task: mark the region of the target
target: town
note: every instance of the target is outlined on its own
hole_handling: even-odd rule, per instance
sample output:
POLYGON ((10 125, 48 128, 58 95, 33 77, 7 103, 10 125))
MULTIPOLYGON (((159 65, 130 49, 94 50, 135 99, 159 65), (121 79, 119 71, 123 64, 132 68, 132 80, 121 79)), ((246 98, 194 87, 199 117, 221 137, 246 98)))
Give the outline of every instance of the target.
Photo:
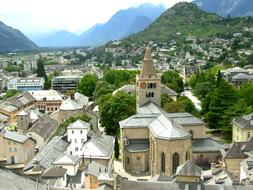
MULTIPOLYGON (((31 51, 20 51, 4 52, 0 54, 0 179, 1 189, 54 190, 86 189, 111 190, 135 190, 171 189, 176 190, 253 189, 253 28, 253 22, 251 17, 245 19, 247 24, 228 34, 219 33, 208 37, 177 30, 165 41, 155 40, 135 41, 130 38, 113 40, 102 46, 96 47, 78 47, 44 48, 31 51)), ((191 3, 179 3, 169 10, 173 14, 180 9, 196 9, 191 3)), ((234 22, 233 18, 226 18, 224 22, 234 22)))

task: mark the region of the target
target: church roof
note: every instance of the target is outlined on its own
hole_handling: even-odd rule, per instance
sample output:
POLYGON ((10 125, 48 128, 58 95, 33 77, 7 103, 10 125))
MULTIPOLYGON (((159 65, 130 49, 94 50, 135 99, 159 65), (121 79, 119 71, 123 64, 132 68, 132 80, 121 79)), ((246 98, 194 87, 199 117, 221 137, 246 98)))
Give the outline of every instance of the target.
POLYGON ((127 151, 132 152, 139 152, 144 151, 142 152, 149 150, 150 146, 149 139, 129 139, 129 143, 126 146, 127 151))
POLYGON ((148 47, 147 46, 144 58, 144 63, 143 63, 140 75, 140 77, 145 77, 156 76, 156 70, 152 60, 151 49, 148 47))
POLYGON ((163 115, 162 113, 158 118, 154 120, 149 127, 149 128, 156 137, 159 138, 168 140, 179 139, 184 139, 189 138, 192 136, 182 128, 175 123, 174 123, 163 115))

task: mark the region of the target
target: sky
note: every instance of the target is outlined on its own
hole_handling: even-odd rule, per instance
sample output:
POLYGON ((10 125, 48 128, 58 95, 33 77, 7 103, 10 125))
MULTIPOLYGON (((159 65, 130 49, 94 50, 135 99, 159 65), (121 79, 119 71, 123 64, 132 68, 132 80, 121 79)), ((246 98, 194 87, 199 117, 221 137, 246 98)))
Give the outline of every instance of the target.
POLYGON ((92 26, 97 23, 104 23, 109 20, 111 16, 121 9, 126 9, 130 7, 134 7, 144 3, 163 4, 168 8, 181 1, 192 1, 190 0, 0 0, 0 20, 6 24, 20 30, 27 35, 37 35, 51 31, 58 30, 67 30, 78 34, 86 30, 92 26))

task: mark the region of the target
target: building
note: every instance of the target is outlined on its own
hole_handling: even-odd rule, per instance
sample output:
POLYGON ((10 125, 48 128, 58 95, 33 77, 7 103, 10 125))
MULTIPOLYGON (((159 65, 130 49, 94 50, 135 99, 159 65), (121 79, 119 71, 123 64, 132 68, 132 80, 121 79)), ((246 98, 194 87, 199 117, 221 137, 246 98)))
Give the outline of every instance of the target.
POLYGON ((21 78, 19 79, 15 78, 8 81, 7 88, 9 90, 17 90, 21 92, 28 91, 42 90, 44 89, 44 85, 45 81, 44 78, 40 77, 36 78, 21 78))
POLYGON ((36 105, 36 101, 34 97, 28 92, 23 92, 23 93, 13 97, 9 98, 6 100, 0 103, 0 120, 3 121, 10 123, 14 123, 16 121, 17 117, 18 114, 22 111, 26 109, 34 108, 36 105))
POLYGON ((60 157, 65 154, 66 151, 69 144, 65 138, 64 136, 55 136, 43 147, 42 147, 32 160, 26 164, 23 170, 26 175, 41 175, 44 171, 52 166, 55 160, 56 160, 60 157))
POLYGON ((36 142, 36 147, 39 148, 43 147, 47 142, 55 133, 57 129, 58 125, 58 122, 47 115, 43 115, 31 126, 30 127, 32 128, 28 128, 29 126, 28 124, 27 129, 27 135, 28 135, 33 138, 36 142))
POLYGON ((113 164, 113 160, 114 142, 114 137, 107 135, 102 134, 99 132, 90 131, 88 134, 88 141, 86 141, 83 145, 81 149, 81 157, 83 161, 83 165, 86 166, 92 161, 94 161, 99 164, 101 164, 108 167, 113 164))
POLYGON ((89 99, 88 97, 81 94, 77 92, 74 95, 74 99, 69 98, 65 100, 63 100, 61 105, 59 108, 58 122, 61 123, 68 119, 74 115, 76 116, 80 116, 83 115, 88 108, 89 104, 89 99))
POLYGON ((87 167, 85 171, 85 187, 89 189, 97 189, 99 184, 98 178, 102 173, 106 173, 108 172, 108 168, 107 167, 97 163, 93 161, 87 166, 87 167))
POLYGON ((233 128, 233 136, 232 138, 234 142, 242 142, 246 141, 251 137, 253 136, 253 113, 239 117, 235 117, 232 122, 233 128))
POLYGON ((227 145, 224 145, 221 150, 223 167, 233 174, 238 178, 240 177, 240 163, 244 160, 249 157, 252 157, 253 145, 253 141, 252 137, 249 141, 239 142, 235 142, 231 144, 227 145))
POLYGON ((24 168, 24 164, 28 163, 35 155, 35 142, 32 138, 27 135, 23 135, 16 132, 12 132, 5 130, 5 126, 2 126, 0 130, 0 155, 1 161, 3 161, 7 163, 8 164, 22 164, 24 168))
POLYGON ((81 78, 80 76, 58 76, 60 77, 55 77, 52 81, 52 88, 55 90, 60 91, 75 90, 77 87, 78 83, 81 78))
POLYGON ((68 151, 67 151, 69 155, 72 155, 80 157, 82 156, 82 153, 81 148, 83 145, 88 139, 88 133, 90 130, 90 123, 80 120, 78 120, 73 123, 70 124, 67 128, 68 143, 69 142, 70 142, 70 146, 68 147, 68 151))
MULTIPOLYGON (((123 168, 126 172, 134 174, 151 174, 152 176, 159 175, 164 175, 171 176, 175 173, 178 166, 188 160, 193 160, 201 154, 200 152, 195 152, 193 157, 193 149, 199 149, 204 152, 205 150, 205 156, 212 154, 214 150, 219 153, 219 143, 205 144, 208 142, 212 142, 212 140, 205 138, 205 123, 201 120, 188 113, 167 113, 160 108, 161 102, 161 79, 160 75, 156 73, 155 67, 152 61, 150 48, 147 48, 144 59, 144 61, 140 75, 137 75, 136 88, 136 104, 137 114, 119 122, 121 137, 121 151, 123 168), (203 143, 208 149, 206 150, 200 146, 203 143), (194 143, 195 138, 198 143, 194 143)), ((212 162, 211 158, 208 162, 212 162)))
POLYGON ((67 177, 66 173, 67 169, 60 167, 54 166, 49 167, 51 168, 46 169, 44 173, 41 176, 42 180, 47 184, 53 187, 59 187, 61 188, 66 187, 67 183, 67 177))
POLYGON ((29 92, 33 98, 34 98, 36 102, 36 106, 39 110, 39 111, 43 113, 50 114, 58 110, 62 103, 62 97, 57 91, 53 90, 40 90, 36 91, 29 91, 29 92))

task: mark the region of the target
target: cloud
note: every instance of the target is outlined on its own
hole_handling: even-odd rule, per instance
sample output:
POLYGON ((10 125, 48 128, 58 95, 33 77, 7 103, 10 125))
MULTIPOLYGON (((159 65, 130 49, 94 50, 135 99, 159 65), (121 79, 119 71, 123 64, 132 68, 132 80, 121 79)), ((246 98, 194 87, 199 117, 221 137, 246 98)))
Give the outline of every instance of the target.
POLYGON ((72 32, 80 32, 88 28, 97 23, 103 23, 110 19, 110 17, 114 14, 119 10, 124 9, 144 3, 153 3, 155 4, 162 3, 168 7, 169 7, 181 0, 7 0, 0 0, 0 20, 4 22, 9 25, 19 29, 27 34, 43 33, 52 30, 56 30, 63 29, 68 30, 72 32))

